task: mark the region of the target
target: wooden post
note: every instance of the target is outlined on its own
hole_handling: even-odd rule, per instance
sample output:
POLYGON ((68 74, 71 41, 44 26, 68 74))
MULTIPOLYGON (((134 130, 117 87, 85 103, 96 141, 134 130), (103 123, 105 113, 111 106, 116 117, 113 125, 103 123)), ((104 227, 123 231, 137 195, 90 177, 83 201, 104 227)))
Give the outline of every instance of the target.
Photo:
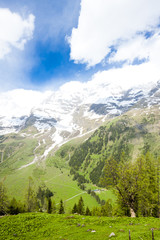
POLYGON ((131 240, 131 236, 130 231, 129 229, 129 240, 131 240))
POLYGON ((152 240, 154 240, 154 230, 152 228, 152 240))

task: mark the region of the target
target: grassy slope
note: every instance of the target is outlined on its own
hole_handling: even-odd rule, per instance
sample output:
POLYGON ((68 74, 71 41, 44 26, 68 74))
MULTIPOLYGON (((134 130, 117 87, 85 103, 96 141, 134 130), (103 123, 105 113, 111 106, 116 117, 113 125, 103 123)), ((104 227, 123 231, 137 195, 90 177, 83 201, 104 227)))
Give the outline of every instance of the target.
POLYGON ((54 192, 54 196, 53 198, 57 205, 59 204, 61 198, 62 199, 63 199, 65 206, 66 211, 68 212, 72 209, 75 202, 79 202, 78 201, 81 195, 84 199, 84 203, 92 208, 94 206, 98 206, 96 200, 85 192, 80 189, 77 185, 77 182, 72 180, 72 178, 69 174, 69 170, 68 170, 64 168, 60 170, 60 169, 53 167, 49 167, 45 169, 41 168, 36 168, 35 165, 32 165, 28 167, 15 172, 11 174, 6 177, 5 178, 4 182, 7 189, 7 193, 9 197, 10 198, 14 197, 18 200, 24 201, 25 199, 25 195, 27 190, 28 182, 28 178, 31 176, 34 182, 34 186, 32 187, 36 190, 40 185, 45 184, 50 190, 54 192))
POLYGON ((84 202, 87 207, 88 204, 91 208, 98 205, 95 199, 82 190, 77 186, 77 182, 72 180, 72 176, 70 176, 68 164, 67 165, 68 157, 68 150, 70 153, 70 148, 75 146, 84 140, 84 136, 81 140, 79 137, 76 141, 73 141, 62 146, 60 152, 62 151, 66 154, 63 160, 58 150, 54 156, 50 156, 46 161, 39 164, 34 164, 25 168, 18 170, 19 167, 27 163, 32 161, 34 157, 33 153, 38 143, 37 139, 31 137, 27 138, 20 137, 15 134, 5 137, 7 138, 2 138, 3 141, 0 146, 6 149, 6 145, 10 147, 10 155, 4 159, 3 163, 0 164, 0 181, 3 181, 6 187, 9 198, 15 197, 18 200, 24 201, 28 185, 28 181, 29 177, 32 177, 34 184, 33 189, 37 190, 39 185, 46 185, 50 190, 54 192, 54 200, 58 206, 60 199, 63 199, 66 211, 68 212, 72 209, 75 202, 78 202, 80 196, 83 196, 84 202))
POLYGON ((116 236, 112 239, 122 240, 129 239, 129 229, 131 232, 131 239, 136 240, 140 239, 147 240, 152 239, 152 234, 151 229, 154 228, 154 232, 155 240, 160 240, 159 219, 151 218, 137 218, 133 219, 129 218, 118 218, 96 217, 77 216, 57 215, 51 215, 43 213, 32 213, 28 214, 20 214, 16 216, 7 216, 0 219, 0 240, 14 239, 18 239, 25 240, 29 239, 44 240, 56 240, 60 239, 67 240, 82 240, 86 239, 99 240, 105 239, 104 240, 110 239, 109 236, 113 231, 116 236), (95 230, 95 232, 91 232, 91 230, 95 230))
POLYGON ((75 152, 71 160, 70 165, 74 168, 78 166, 78 170, 79 174, 85 175, 85 179, 90 179, 97 183, 96 177, 101 174, 102 168, 98 169, 98 165, 102 160, 103 164, 109 156, 113 156, 116 159, 122 155, 124 150, 127 159, 133 160, 148 147, 148 150, 153 154, 160 155, 160 132, 159 128, 160 122, 159 108, 155 107, 154 108, 142 109, 134 109, 128 112, 124 115, 118 117, 106 123, 101 127, 83 144, 79 147, 77 153, 75 152), (81 160, 81 166, 78 165, 81 160), (91 179, 90 174, 91 174, 93 179, 91 179), (93 168, 95 170, 93 173, 93 168))

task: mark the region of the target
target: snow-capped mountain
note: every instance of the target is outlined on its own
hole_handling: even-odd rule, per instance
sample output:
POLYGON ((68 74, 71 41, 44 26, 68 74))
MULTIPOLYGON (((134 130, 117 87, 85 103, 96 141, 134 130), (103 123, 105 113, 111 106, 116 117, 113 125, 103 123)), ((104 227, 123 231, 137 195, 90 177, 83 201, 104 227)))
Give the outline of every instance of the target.
MULTIPOLYGON (((79 136, 81 136, 97 128, 108 118, 119 115, 127 111, 134 106, 137 107, 137 103, 140 103, 139 107, 148 106, 156 104, 159 104, 160 84, 158 83, 150 82, 145 85, 138 85, 134 86, 134 83, 128 84, 122 84, 122 82, 105 80, 104 79, 97 81, 97 79, 92 79, 94 80, 85 83, 77 82, 70 82, 63 85, 59 90, 55 91, 40 92, 23 90, 21 89, 4 93, 0 95, 0 135, 14 132, 19 133, 23 136, 25 136, 25 129, 33 128, 37 131, 36 135, 43 136, 43 142, 45 142, 45 133, 51 140, 50 144, 43 155, 45 156, 54 148, 61 145, 69 140, 79 136)), ((30 135, 33 133, 30 129, 30 135)))

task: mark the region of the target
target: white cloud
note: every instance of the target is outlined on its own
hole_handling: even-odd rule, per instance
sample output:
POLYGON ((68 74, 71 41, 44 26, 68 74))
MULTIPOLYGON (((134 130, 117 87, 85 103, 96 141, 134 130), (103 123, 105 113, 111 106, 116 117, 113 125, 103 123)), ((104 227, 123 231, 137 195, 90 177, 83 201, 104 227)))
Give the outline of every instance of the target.
POLYGON ((160 48, 160 34, 159 36, 160 31, 158 29, 155 34, 151 37, 146 39, 144 36, 140 35, 141 36, 136 36, 133 38, 129 40, 124 42, 117 48, 117 52, 112 54, 112 55, 109 60, 110 62, 123 61, 127 61, 131 65, 136 58, 140 60, 145 59, 155 64, 159 64, 160 62, 160 54, 159 56, 160 48))
POLYGON ((34 24, 35 16, 31 14, 27 17, 29 18, 24 19, 17 13, 13 13, 8 9, 6 9, 0 8, 0 59, 3 59, 12 49, 12 47, 17 48, 21 50, 23 50, 25 43, 32 38, 34 29, 34 24))
POLYGON ((31 114, 31 109, 42 102, 50 93, 48 92, 42 92, 30 90, 18 89, 16 89, 11 91, 5 92, 0 94, 0 116, 17 117, 18 117, 31 114))
POLYGON ((159 23, 160 11, 160 0, 136 0, 132 1, 126 0, 81 0, 81 10, 79 18, 78 27, 72 30, 72 34, 69 40, 71 49, 70 55, 71 59, 78 63, 86 63, 88 67, 93 66, 101 62, 110 51, 110 47, 114 45, 115 46, 119 47, 123 41, 127 41, 131 39, 136 40, 135 36, 139 36, 139 33, 145 31, 150 31, 156 28, 157 24, 159 23))

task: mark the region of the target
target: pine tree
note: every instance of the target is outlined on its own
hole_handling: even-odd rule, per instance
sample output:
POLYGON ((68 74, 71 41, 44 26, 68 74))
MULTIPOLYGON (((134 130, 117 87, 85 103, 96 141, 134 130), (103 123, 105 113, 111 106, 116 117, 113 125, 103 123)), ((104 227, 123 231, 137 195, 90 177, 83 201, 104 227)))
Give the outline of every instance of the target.
POLYGON ((65 213, 64 210, 63 201, 61 199, 60 201, 59 214, 64 214, 65 213))
POLYGON ((91 212, 89 208, 88 209, 88 205, 85 212, 86 217, 87 216, 91 216, 91 212))
POLYGON ((52 202, 50 197, 46 200, 48 200, 47 213, 51 213, 52 211, 52 202))
POLYGON ((78 208, 78 212, 81 216, 82 215, 85 213, 84 205, 84 202, 82 197, 80 197, 77 208, 78 208))
POLYGON ((73 208, 72 211, 73 214, 78 212, 78 208, 76 203, 75 203, 73 208))

